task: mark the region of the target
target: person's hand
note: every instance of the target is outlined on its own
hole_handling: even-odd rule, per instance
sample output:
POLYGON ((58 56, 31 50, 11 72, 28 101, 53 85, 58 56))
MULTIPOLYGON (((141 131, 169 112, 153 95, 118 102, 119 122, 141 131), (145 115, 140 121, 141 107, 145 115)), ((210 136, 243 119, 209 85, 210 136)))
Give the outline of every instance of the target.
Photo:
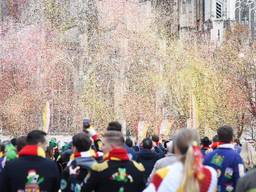
POLYGON ((69 171, 70 175, 78 175, 80 171, 80 167, 78 166, 74 168, 73 169, 71 165, 69 168, 69 171))

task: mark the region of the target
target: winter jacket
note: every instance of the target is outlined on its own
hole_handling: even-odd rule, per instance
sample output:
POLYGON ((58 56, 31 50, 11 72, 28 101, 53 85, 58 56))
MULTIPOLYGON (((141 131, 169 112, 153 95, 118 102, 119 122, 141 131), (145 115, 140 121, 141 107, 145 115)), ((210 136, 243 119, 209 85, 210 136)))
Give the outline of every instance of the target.
POLYGON ((163 158, 158 160, 155 164, 149 178, 149 180, 150 182, 153 176, 156 172, 156 171, 160 169, 168 166, 176 162, 177 160, 177 159, 176 155, 170 153, 166 155, 167 156, 163 158))
POLYGON ((255 170, 248 172, 245 176, 239 179, 236 189, 236 192, 255 192, 256 190, 256 184, 255 180, 256 176, 256 170, 255 170))
POLYGON ((61 191, 66 192, 80 192, 82 188, 84 183, 83 182, 86 177, 91 169, 92 167, 96 162, 95 158, 93 157, 90 151, 85 152, 77 153, 77 154, 74 160, 70 162, 68 166, 63 172, 60 184, 61 191))
MULTIPOLYGON (((157 171, 155 175, 154 175, 150 184, 149 185, 143 192, 178 192, 176 191, 182 192, 182 181, 183 177, 184 165, 179 161, 178 161, 167 167, 161 169, 157 171)), ((200 192, 214 192, 216 191, 217 181, 217 176, 216 172, 213 168, 205 166, 202 169, 202 173, 203 177, 204 178, 199 181, 200 192)))
POLYGON ((125 146, 125 147, 128 152, 128 154, 130 158, 130 160, 136 160, 137 158, 137 156, 135 150, 133 148, 129 147, 126 145, 125 146))
POLYGON ((146 180, 147 180, 150 174, 151 173, 156 162, 160 157, 159 158, 159 154, 158 154, 153 151, 146 149, 142 149, 137 155, 137 162, 141 163, 144 166, 145 170, 145 174, 144 176, 146 180))
POLYGON ((235 152, 232 144, 222 144, 216 149, 212 152, 206 155, 204 162, 204 164, 214 168, 217 172, 218 176, 218 191, 221 192, 230 192, 235 191, 236 185, 238 180, 244 173, 244 167, 243 162, 240 156, 237 152, 235 152))
POLYGON ((93 192, 91 191, 98 192, 140 192, 144 189, 145 185, 145 180, 143 179, 144 169, 143 165, 139 164, 134 161, 129 160, 127 150, 121 148, 119 149, 113 149, 109 154, 107 160, 100 164, 96 164, 92 167, 92 171, 90 177, 86 179, 85 184, 83 188, 85 192, 93 192))
POLYGON ((6 165, 3 171, 2 185, 0 189, 1 192, 14 192, 31 191, 52 192, 57 192, 59 188, 59 171, 55 162, 51 160, 45 158, 45 154, 43 149, 37 146, 28 145, 21 150, 19 154, 19 158, 11 161, 6 165))

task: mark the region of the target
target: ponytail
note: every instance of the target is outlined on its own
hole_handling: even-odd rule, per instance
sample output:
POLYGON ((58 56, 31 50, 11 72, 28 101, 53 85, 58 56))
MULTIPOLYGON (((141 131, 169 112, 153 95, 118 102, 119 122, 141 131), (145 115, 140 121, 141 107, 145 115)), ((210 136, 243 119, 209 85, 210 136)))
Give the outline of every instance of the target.
POLYGON ((203 179, 202 176, 201 172, 202 168, 202 164, 201 160, 202 156, 200 149, 197 145, 197 144, 192 145, 194 146, 190 145, 187 151, 185 156, 184 167, 184 173, 182 181, 180 190, 177 191, 186 192, 200 192, 199 181, 199 180, 203 179))

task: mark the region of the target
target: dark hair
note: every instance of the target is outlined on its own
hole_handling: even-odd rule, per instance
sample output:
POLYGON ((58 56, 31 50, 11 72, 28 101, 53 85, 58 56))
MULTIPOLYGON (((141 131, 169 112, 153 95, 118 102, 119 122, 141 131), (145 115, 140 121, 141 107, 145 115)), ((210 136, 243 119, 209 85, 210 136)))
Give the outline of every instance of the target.
POLYGON ((119 147, 123 147, 124 145, 124 138, 121 132, 117 131, 108 131, 104 134, 103 138, 104 137, 105 142, 107 142, 119 147))
POLYGON ((122 129, 122 125, 118 122, 116 121, 112 121, 114 122, 111 122, 108 124, 107 131, 120 131, 120 133, 122 129))
POLYGON ((47 135, 44 131, 38 130, 34 130, 29 133, 28 134, 26 140, 28 145, 38 145, 40 143, 45 143, 46 141, 45 136, 47 135))
POLYGON ((5 152, 5 146, 2 142, 0 145, 0 152, 5 152))
POLYGON ((84 119, 83 122, 83 128, 84 130, 89 128, 90 126, 90 122, 91 124, 90 119, 84 119))
POLYGON ((218 142, 219 140, 218 135, 216 135, 212 138, 212 142, 218 142))
POLYGON ((17 151, 18 153, 23 147, 27 145, 27 137, 25 136, 21 136, 17 138, 16 142, 17 146, 16 145, 17 151))
POLYGON ((128 137, 125 142, 128 147, 133 147, 133 143, 132 139, 128 137))
POLYGON ((205 137, 201 139, 201 145, 205 146, 209 146, 211 143, 210 139, 207 137, 205 137))
POLYGON ((152 141, 156 142, 160 142, 158 141, 160 140, 158 135, 153 135, 152 137, 152 141))
POLYGON ((226 125, 221 127, 217 130, 218 137, 220 142, 228 143, 232 142, 234 133, 233 132, 233 128, 229 126, 226 125))
POLYGON ((16 141, 17 139, 16 138, 12 138, 11 141, 10 141, 13 146, 16 146, 16 141))
POLYGON ((92 142, 90 138, 87 134, 83 133, 79 133, 75 135, 72 138, 72 143, 75 148, 76 146, 76 148, 78 152, 87 151, 90 149, 92 142))
POLYGON ((153 145, 153 143, 151 139, 150 138, 147 138, 143 139, 142 143, 142 147, 145 149, 152 149, 153 145))
POLYGON ((167 145, 170 141, 171 140, 168 140, 164 141, 163 145, 165 149, 167 149, 167 145))

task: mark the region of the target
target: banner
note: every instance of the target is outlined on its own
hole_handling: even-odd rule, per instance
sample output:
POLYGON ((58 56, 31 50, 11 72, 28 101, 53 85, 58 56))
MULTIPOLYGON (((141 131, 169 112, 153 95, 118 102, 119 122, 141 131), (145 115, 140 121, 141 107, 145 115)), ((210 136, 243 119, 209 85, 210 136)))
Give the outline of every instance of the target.
POLYGON ((48 133, 50 124, 50 105, 48 101, 47 101, 43 111, 43 131, 47 133, 48 133))

